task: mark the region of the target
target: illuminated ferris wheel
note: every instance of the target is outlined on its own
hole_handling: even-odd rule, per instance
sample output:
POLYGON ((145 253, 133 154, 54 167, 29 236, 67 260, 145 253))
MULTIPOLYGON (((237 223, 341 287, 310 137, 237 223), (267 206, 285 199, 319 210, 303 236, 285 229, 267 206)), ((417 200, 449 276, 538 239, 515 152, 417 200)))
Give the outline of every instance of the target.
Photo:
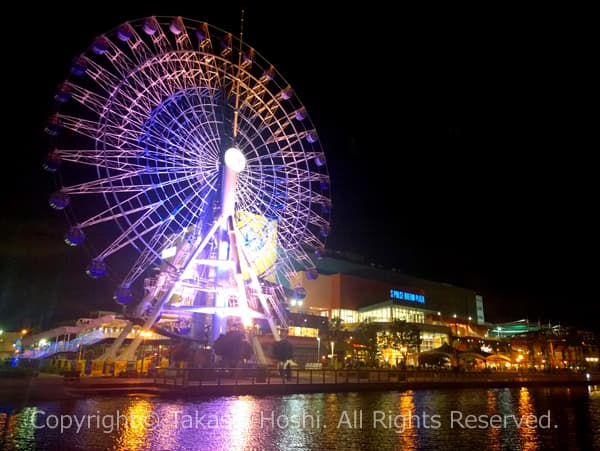
POLYGON ((89 48, 73 60, 68 78, 56 88, 56 107, 45 128, 53 143, 44 168, 56 174, 57 189, 50 197, 50 206, 65 212, 70 224, 64 240, 72 246, 92 244, 93 255, 86 272, 93 278, 117 273, 116 302, 125 305, 132 318, 142 319, 146 327, 160 326, 180 335, 190 335, 211 321, 213 339, 226 325, 223 318, 238 318, 246 324, 253 318, 266 318, 274 334, 285 322, 282 306, 286 292, 304 296, 299 270, 306 270, 307 277, 316 277, 315 261, 321 254, 329 229, 329 181, 325 158, 314 125, 293 90, 275 68, 239 38, 206 23, 177 17, 151 17, 127 22, 93 40, 89 48))

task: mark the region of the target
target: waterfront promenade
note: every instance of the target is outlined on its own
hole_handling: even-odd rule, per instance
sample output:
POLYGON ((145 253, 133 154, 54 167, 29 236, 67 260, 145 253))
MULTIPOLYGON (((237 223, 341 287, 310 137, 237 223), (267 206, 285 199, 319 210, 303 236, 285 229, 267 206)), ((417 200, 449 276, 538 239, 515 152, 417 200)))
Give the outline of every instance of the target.
POLYGON ((440 388, 540 386, 555 386, 596 385, 600 384, 600 372, 584 373, 560 372, 556 373, 536 372, 494 372, 368 370, 293 370, 290 378, 280 375, 276 369, 184 369, 167 368, 158 370, 153 377, 83 377, 68 378, 43 374, 30 378, 0 379, 0 401, 48 400, 85 397, 101 395, 112 396, 136 394, 183 398, 254 394, 281 394, 331 392, 404 390, 424 388, 440 388))

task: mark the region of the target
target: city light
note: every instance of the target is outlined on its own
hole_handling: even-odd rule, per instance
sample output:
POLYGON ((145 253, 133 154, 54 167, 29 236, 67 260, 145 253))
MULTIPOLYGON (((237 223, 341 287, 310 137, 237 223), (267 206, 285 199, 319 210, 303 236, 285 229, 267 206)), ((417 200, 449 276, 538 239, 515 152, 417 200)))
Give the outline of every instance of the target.
POLYGON ((320 337, 316 337, 317 341, 317 363, 320 359, 320 337))

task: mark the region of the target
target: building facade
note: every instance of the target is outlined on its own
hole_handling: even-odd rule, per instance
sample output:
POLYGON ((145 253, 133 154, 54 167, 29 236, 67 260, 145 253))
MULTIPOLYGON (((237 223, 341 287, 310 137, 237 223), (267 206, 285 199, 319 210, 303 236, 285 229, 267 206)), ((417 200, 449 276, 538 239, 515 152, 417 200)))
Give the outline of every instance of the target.
POLYGON ((304 273, 300 276, 307 295, 301 302, 291 303, 290 307, 292 311, 314 314, 332 318, 339 317, 347 324, 354 324, 369 318, 375 321, 386 321, 397 319, 416 323, 435 322, 485 324, 483 297, 472 290, 411 276, 392 270, 386 270, 376 267, 334 258, 326 257, 318 261, 319 278, 313 280, 304 273))

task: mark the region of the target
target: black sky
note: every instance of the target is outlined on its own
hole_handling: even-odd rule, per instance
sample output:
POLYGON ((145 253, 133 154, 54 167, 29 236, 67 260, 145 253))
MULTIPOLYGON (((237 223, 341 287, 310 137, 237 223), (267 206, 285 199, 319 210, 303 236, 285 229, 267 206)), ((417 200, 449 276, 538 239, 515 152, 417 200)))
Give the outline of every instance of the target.
MULTIPOLYGON (((538 12, 508 11, 408 11, 380 5, 323 9, 323 2, 265 5, 245 4, 244 38, 290 82, 310 114, 327 155, 333 193, 332 232, 327 244, 329 248, 362 253, 367 259, 405 272, 475 289, 484 296, 488 320, 499 321, 523 318, 560 321, 591 327, 596 325, 595 284, 597 185, 596 167, 597 137, 587 140, 598 127, 587 118, 591 63, 584 40, 565 18, 544 19, 538 12)), ((238 3, 173 2, 135 7, 102 2, 102 8, 93 10, 87 5, 43 11, 33 10, 5 26, 3 33, 5 63, 4 102, 4 181, 0 266, 0 320, 21 328, 20 322, 62 319, 61 305, 76 297, 82 299, 78 315, 99 307, 113 308, 108 284, 86 280, 83 269, 87 257, 62 245, 63 218, 46 205, 53 183, 39 165, 48 149, 42 127, 51 110, 54 87, 65 78, 72 58, 87 48, 94 37, 127 20, 153 15, 178 15, 207 22, 237 34, 240 16, 238 3)))

